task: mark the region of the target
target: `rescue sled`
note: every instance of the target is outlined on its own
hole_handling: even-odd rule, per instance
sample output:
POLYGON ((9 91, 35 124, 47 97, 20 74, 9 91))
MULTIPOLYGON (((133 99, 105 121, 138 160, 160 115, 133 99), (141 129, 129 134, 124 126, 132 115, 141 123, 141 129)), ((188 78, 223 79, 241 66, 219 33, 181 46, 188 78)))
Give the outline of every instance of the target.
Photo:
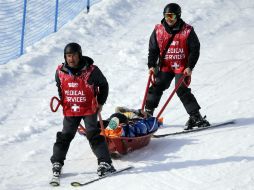
MULTIPOLYGON (((151 138, 156 131, 153 131, 155 132, 143 136, 135 137, 111 137, 105 136, 108 147, 110 153, 113 158, 118 158, 122 156, 122 155, 126 155, 128 153, 146 146, 148 145, 151 139, 151 138)), ((79 134, 84 135, 86 135, 84 131, 85 131, 85 129, 81 124, 78 129, 79 134)))
MULTIPOLYGON (((130 137, 111 135, 104 131, 108 131, 105 128, 105 120, 103 121, 101 120, 101 116, 99 113, 100 125, 104 127, 101 133, 105 138, 108 146, 108 148, 110 153, 113 158, 118 158, 128 153, 146 146, 148 145, 153 135, 162 124, 161 122, 158 122, 156 118, 152 119, 151 117, 150 120, 154 120, 154 126, 155 126, 151 132, 141 136, 136 136, 130 137)), ((78 127, 78 131, 80 135, 86 135, 86 128, 81 125, 78 127)), ((129 128, 129 125, 125 126, 129 128)), ((123 128, 121 128, 121 131, 123 131, 123 128)), ((132 127, 134 126, 133 124, 132 127)))
POLYGON ((135 150, 139 149, 148 145, 151 139, 151 138, 155 132, 143 136, 137 137, 106 137, 110 154, 114 157, 121 156, 119 155, 124 155, 135 150))

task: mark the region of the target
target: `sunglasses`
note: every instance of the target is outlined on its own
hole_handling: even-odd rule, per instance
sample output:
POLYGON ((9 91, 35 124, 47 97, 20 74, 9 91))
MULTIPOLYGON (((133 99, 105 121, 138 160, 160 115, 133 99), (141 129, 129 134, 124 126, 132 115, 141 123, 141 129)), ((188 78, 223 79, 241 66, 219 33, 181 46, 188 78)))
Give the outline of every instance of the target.
POLYGON ((176 19, 176 14, 172 13, 165 13, 164 15, 165 19, 174 20, 176 19))

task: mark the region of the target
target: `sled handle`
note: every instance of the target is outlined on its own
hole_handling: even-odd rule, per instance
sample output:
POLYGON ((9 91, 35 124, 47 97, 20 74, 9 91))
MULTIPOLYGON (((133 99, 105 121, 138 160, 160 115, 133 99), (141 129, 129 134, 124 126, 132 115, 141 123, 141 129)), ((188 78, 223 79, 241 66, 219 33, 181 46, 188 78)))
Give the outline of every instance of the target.
POLYGON ((107 138, 105 132, 105 130, 102 118, 101 114, 99 111, 98 116, 100 125, 101 131, 105 139, 105 141, 108 147, 109 147, 107 138))
POLYGON ((100 126, 103 133, 104 136, 105 134, 104 127, 101 114, 99 111, 98 115, 100 126))
POLYGON ((59 100, 55 95, 53 98, 52 96, 50 103, 50 107, 52 112, 56 112, 61 104, 60 98, 59 100), (57 102, 57 104, 55 108, 53 107, 53 103, 55 99, 57 102))
POLYGON ((162 113, 165 109, 169 102, 172 98, 175 93, 179 88, 182 83, 187 86, 189 85, 185 83, 184 80, 186 76, 184 73, 183 75, 179 80, 175 86, 174 90, 172 92, 167 100, 158 114, 156 118, 159 119, 162 113))
POLYGON ((151 83, 154 84, 155 83, 154 74, 153 72, 150 72, 147 83, 145 93, 142 104, 141 110, 144 111, 144 109, 148 93, 149 88, 151 83))

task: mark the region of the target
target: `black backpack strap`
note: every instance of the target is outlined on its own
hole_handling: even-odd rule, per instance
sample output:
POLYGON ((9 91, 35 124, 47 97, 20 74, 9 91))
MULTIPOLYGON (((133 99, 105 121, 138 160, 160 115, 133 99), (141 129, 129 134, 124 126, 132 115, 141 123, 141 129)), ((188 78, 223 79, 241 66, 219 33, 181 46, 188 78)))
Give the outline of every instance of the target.
POLYGON ((173 33, 170 39, 169 39, 167 44, 164 50, 163 51, 162 56, 159 57, 159 62, 158 66, 160 67, 162 63, 162 61, 166 54, 168 50, 168 49, 173 41, 176 34, 175 32, 174 35, 173 33))

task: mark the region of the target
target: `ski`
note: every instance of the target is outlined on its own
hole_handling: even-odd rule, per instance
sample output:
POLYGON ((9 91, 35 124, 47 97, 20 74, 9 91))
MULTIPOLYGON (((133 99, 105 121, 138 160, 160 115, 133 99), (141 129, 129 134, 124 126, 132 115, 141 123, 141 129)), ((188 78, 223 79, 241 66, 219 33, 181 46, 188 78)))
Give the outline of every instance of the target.
POLYGON ((60 176, 56 177, 57 176, 53 176, 49 183, 51 186, 60 186, 60 176))
POLYGON ((189 133, 196 132, 208 129, 212 129, 216 127, 224 126, 226 125, 235 124, 235 121, 233 120, 231 121, 229 121, 216 124, 213 124, 209 126, 205 127, 193 128, 195 129, 181 131, 179 132, 165 134, 157 135, 153 135, 153 138, 159 138, 168 136, 172 136, 177 135, 189 133))
POLYGON ((99 177, 97 177, 91 180, 84 183, 78 182, 71 182, 71 185, 75 187, 84 186, 100 180, 110 176, 112 176, 127 170, 129 170, 135 167, 131 166, 128 166, 128 167, 120 169, 112 173, 110 173, 106 175, 99 177))

